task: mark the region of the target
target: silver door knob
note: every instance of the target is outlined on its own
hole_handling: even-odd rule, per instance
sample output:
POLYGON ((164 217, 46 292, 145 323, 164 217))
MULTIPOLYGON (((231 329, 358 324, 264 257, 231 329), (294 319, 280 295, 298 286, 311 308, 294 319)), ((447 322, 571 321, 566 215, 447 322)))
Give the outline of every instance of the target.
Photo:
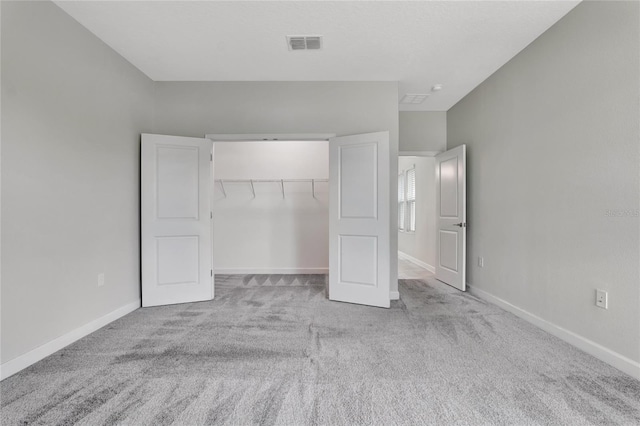
POLYGON ((454 224, 453 226, 462 227, 466 227, 466 223, 461 222, 461 223, 454 224))

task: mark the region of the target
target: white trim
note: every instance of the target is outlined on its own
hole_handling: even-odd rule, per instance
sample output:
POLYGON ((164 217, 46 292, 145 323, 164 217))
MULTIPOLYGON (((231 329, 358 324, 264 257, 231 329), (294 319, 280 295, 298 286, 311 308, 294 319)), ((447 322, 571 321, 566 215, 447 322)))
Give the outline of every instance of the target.
POLYGON ((0 380, 7 378, 82 338, 90 334, 112 322, 136 310, 141 307, 141 300, 138 299, 86 324, 32 350, 0 365, 0 380))
POLYGON ((267 134, 206 134, 205 137, 214 141, 234 141, 238 142, 243 141, 247 141, 252 142, 265 140, 268 141, 313 141, 328 140, 337 135, 333 133, 322 133, 314 134, 316 133, 304 134, 273 134, 269 133, 267 134))
POLYGON ((400 298, 400 296, 399 291, 390 291, 390 300, 399 300, 400 298))
POLYGON ((435 267, 420 260, 403 252, 399 251, 398 252, 398 258, 408 261, 415 264, 416 265, 421 267, 432 273, 435 273, 435 267))
POLYGON ((320 268, 215 268, 214 271, 215 274, 241 275, 254 274, 266 275, 267 274, 329 274, 329 267, 322 267, 320 268))
POLYGON ((470 286, 467 282, 467 287, 471 294, 496 305, 507 311, 512 313, 530 323, 606 363, 635 378, 640 379, 640 363, 624 356, 573 332, 556 325, 524 310, 504 300, 474 286, 470 286))
POLYGON ((409 156, 428 157, 434 157, 439 154, 443 152, 441 151, 399 151, 398 154, 399 157, 404 156, 409 156))

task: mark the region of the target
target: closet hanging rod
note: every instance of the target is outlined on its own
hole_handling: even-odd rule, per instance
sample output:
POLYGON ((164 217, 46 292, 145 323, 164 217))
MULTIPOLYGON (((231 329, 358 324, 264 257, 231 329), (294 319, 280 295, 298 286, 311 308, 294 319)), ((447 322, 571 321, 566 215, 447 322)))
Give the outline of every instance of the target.
POLYGON ((285 182, 290 183, 311 183, 312 193, 313 197, 316 198, 315 187, 315 182, 328 182, 328 179, 215 179, 214 181, 219 183, 224 197, 225 197, 226 199, 227 195, 225 187, 225 183, 250 183, 253 197, 254 199, 256 196, 254 183, 280 183, 283 198, 285 198, 285 191, 284 184, 285 182))
POLYGON ((216 182, 233 183, 280 183, 284 181, 285 183, 296 182, 313 182, 311 181, 320 182, 328 182, 328 179, 215 179, 216 182))

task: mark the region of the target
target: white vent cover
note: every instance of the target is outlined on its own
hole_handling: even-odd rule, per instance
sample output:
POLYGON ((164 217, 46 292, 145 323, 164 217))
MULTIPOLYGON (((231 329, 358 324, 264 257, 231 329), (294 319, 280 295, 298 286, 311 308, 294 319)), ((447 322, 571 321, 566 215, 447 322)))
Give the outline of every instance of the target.
POLYGON ((400 102, 402 104, 421 104, 426 98, 430 96, 430 94, 405 94, 402 98, 400 102))
POLYGON ((320 50, 322 47, 322 36, 313 35, 315 36, 287 36, 287 42, 289 50, 295 51, 300 50, 320 50))

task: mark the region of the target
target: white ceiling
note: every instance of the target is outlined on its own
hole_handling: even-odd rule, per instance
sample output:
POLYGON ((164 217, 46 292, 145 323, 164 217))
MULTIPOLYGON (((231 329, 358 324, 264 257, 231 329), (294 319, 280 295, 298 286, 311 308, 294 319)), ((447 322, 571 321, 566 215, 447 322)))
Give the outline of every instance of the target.
POLYGON ((59 6, 152 79, 158 81, 399 81, 399 98, 408 93, 428 93, 434 84, 442 84, 444 88, 419 105, 401 105, 401 110, 446 111, 578 4, 576 1, 264 1, 55 1, 59 6), (319 51, 288 51, 286 35, 324 35, 323 49, 319 51))

